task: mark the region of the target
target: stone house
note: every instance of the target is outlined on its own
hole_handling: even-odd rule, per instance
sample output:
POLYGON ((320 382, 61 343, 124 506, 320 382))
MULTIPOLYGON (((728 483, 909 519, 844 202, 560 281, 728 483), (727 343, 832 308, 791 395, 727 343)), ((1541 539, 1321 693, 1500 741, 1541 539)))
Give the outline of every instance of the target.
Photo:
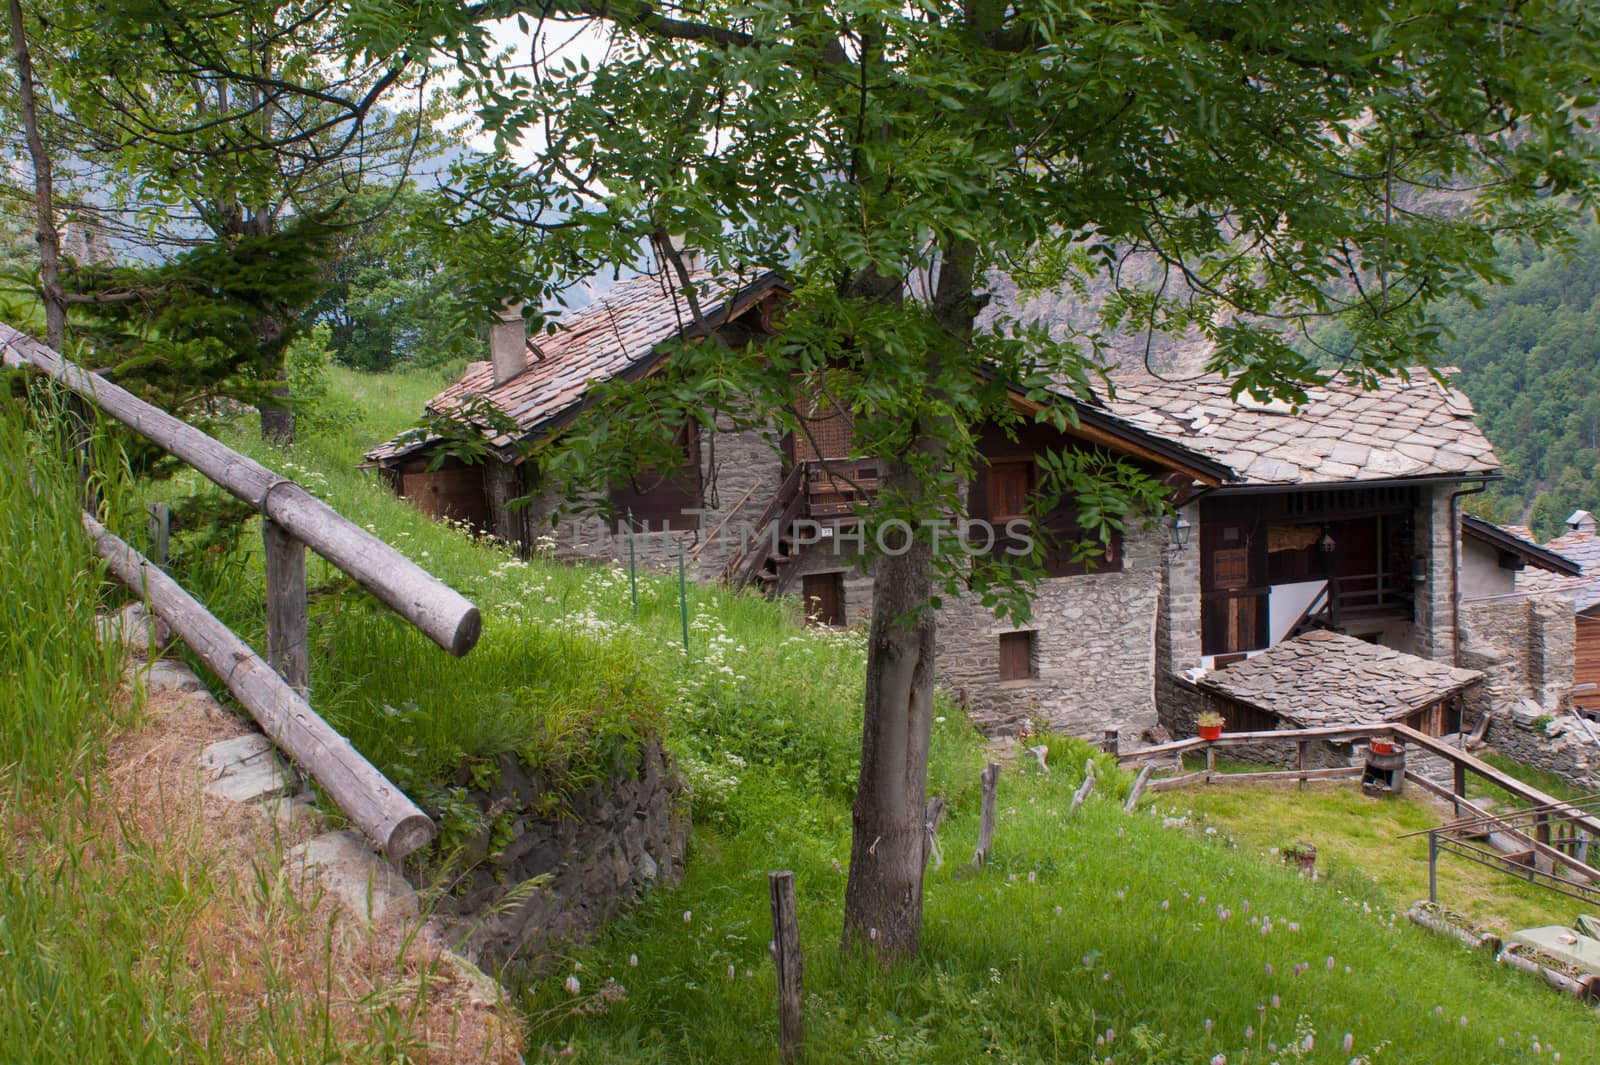
MULTIPOLYGON (((1307 631, 1335 631, 1427 659, 1458 665, 1459 497, 1497 474, 1498 465, 1463 396, 1420 373, 1367 391, 1340 379, 1312 391, 1301 409, 1231 398, 1227 382, 1213 375, 1187 379, 1118 378, 1109 396, 1077 404, 1078 427, 982 433, 984 464, 963 493, 968 517, 999 525, 1021 513, 1038 478, 1036 456, 1048 449, 1097 448, 1133 462, 1169 486, 1177 517, 1134 523, 1090 560, 1060 552, 1048 558, 1030 623, 1010 626, 970 595, 945 600, 940 609, 940 681, 989 732, 1011 732, 1035 717, 1078 735, 1155 725, 1186 733, 1202 698, 1196 680, 1307 631)), ((852 624, 870 612, 872 578, 857 565, 863 528, 858 509, 876 491, 876 463, 852 451, 849 418, 819 405, 798 435, 689 425, 680 434, 684 463, 648 483, 612 487, 610 518, 552 518, 563 503, 526 473, 519 444, 544 440, 582 414, 590 382, 642 376, 664 364, 666 342, 684 334, 689 317, 660 277, 646 276, 619 284, 552 334, 528 343, 514 314, 491 331, 491 355, 428 404, 436 412, 490 402, 513 426, 489 430, 485 463, 435 462, 439 442, 411 435, 381 444, 367 456, 400 493, 434 514, 459 518, 525 547, 548 535, 557 556, 675 565, 680 555, 695 577, 797 596, 820 623, 852 624), (518 495, 533 499, 524 510, 505 506, 518 495)), ((736 346, 773 331, 784 283, 771 274, 701 301, 711 331, 736 346)), ((1070 541, 1076 517, 1065 505, 1044 521, 1070 541)))

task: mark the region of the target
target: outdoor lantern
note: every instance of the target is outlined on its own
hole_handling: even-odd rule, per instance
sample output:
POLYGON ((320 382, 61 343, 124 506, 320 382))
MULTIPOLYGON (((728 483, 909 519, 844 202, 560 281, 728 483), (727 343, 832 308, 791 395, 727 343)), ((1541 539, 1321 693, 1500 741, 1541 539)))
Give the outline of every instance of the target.
POLYGON ((1416 556, 1412 558, 1411 569, 1411 578, 1414 583, 1425 583, 1428 579, 1428 560, 1422 556, 1416 556))
POLYGON ((1176 547, 1180 552, 1186 546, 1189 540, 1192 526, 1182 515, 1176 517, 1171 527, 1171 534, 1176 547))
POLYGON ((1324 553, 1332 553, 1336 547, 1336 542, 1329 531, 1328 526, 1324 525, 1321 530, 1321 534, 1316 543, 1319 550, 1324 553))

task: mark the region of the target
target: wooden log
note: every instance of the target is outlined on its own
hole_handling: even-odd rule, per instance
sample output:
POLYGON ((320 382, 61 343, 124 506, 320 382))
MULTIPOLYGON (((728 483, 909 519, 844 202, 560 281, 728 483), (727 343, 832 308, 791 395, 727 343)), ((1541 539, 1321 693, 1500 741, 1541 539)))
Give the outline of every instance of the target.
POLYGON ((989 763, 981 775, 982 795, 982 810, 978 840, 971 866, 976 869, 982 866, 991 850, 995 828, 997 797, 997 785, 1001 767, 994 763, 989 763))
POLYGON ((1592 975, 1586 979, 1573 978, 1530 959, 1514 954, 1511 949, 1520 944, 1509 942, 1496 958, 1497 962, 1519 969, 1531 975, 1543 978, 1550 986, 1581 1000, 1590 1001, 1596 989, 1596 984, 1592 975))
POLYGON ((803 997, 803 963, 798 928, 793 876, 791 871, 769 872, 769 889, 773 931, 772 947, 777 977, 780 1060, 785 1063, 797 1061, 801 1054, 804 1038, 802 1009, 803 997))
POLYGON ((1301 740, 1296 743, 1297 751, 1297 768, 1300 772, 1299 781, 1299 789, 1304 790, 1308 779, 1305 775, 1308 756, 1308 744, 1306 740, 1301 740))
POLYGON ((482 631, 478 608, 389 545, 347 519, 294 483, 96 374, 89 373, 29 336, 0 322, 0 350, 9 360, 30 364, 188 464, 272 520, 348 575, 443 648, 460 657, 471 650, 482 631))
POLYGON ((1068 812, 1069 815, 1077 810, 1086 800, 1093 791, 1096 785, 1096 773, 1095 764, 1092 759, 1087 759, 1085 765, 1085 772, 1084 779, 1078 789, 1074 792, 1068 812))
POLYGON ((163 572, 85 513, 83 523, 112 573, 148 600, 153 611, 199 656, 260 725, 269 738, 312 776, 345 815, 396 861, 430 840, 436 828, 421 810, 310 708, 304 699, 237 636, 163 572))
POLYGON ((1152 765, 1146 764, 1141 769, 1124 804, 1124 812, 1132 812, 1136 807, 1138 802, 1147 786, 1150 777, 1154 769, 1152 765))
POLYGON ((304 697, 309 692, 309 663, 307 594, 304 545, 296 540, 271 519, 264 519, 262 529, 265 551, 268 664, 304 697))
POLYGON ((1154 793, 1175 789, 1206 780, 1207 776, 1205 772, 1201 771, 1150 781, 1147 790, 1154 793))
POLYGON ((1420 926, 1456 939, 1470 949, 1483 950, 1492 955, 1497 955, 1502 947, 1500 938, 1491 932, 1478 932, 1461 927, 1446 919, 1426 912, 1420 903, 1413 906, 1407 913, 1409 919, 1420 926))

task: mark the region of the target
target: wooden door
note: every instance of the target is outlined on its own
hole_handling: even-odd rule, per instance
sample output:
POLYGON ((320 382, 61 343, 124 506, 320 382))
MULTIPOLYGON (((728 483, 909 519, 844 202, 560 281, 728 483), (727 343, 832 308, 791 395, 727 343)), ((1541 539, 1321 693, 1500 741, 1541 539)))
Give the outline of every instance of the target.
POLYGON ((1202 653, 1211 655, 1257 650, 1267 645, 1266 538, 1258 507, 1253 499, 1224 499, 1202 503, 1201 521, 1202 653))
POLYGON ((802 580, 802 595, 806 616, 817 623, 833 626, 844 626, 845 617, 842 573, 806 574, 802 580))

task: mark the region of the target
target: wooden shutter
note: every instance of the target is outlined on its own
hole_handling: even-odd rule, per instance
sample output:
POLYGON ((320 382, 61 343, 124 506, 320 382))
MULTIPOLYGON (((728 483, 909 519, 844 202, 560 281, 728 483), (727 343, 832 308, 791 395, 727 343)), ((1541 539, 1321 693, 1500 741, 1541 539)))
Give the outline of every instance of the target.
POLYGON ((1000 681, 1031 679, 1037 675, 1035 665, 1035 632, 1023 631, 1001 634, 999 638, 999 655, 998 671, 1000 681))

